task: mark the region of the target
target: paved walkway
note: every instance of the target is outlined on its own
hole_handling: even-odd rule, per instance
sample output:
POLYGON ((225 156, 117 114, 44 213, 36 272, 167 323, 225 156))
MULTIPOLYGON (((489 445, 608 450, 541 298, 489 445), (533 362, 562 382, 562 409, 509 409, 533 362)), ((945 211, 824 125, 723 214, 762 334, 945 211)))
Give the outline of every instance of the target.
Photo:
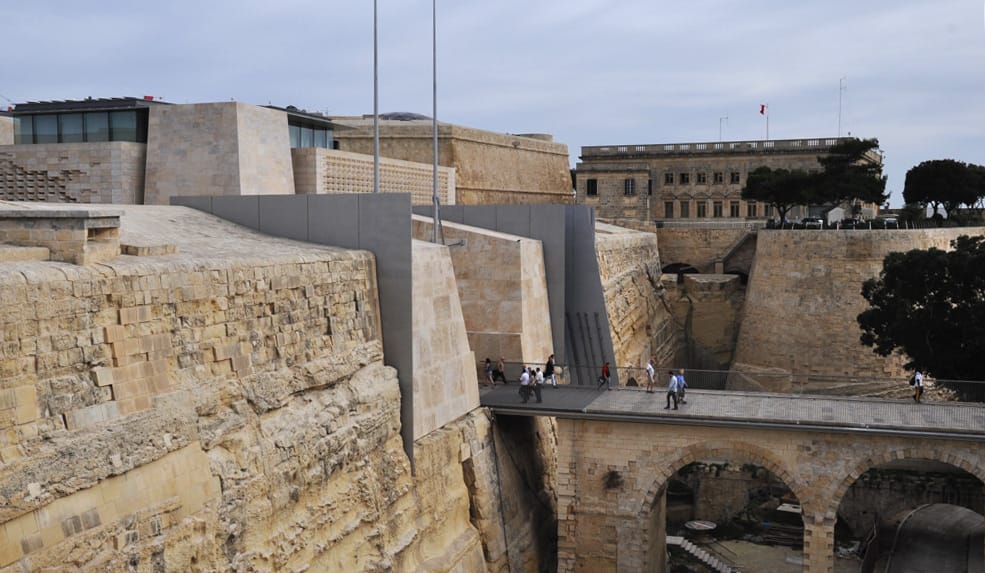
POLYGON ((480 392, 480 403, 498 413, 516 415, 542 415, 566 418, 607 419, 654 423, 798 428, 873 434, 902 432, 985 441, 985 403, 933 402, 914 403, 911 399, 899 400, 704 390, 687 390, 687 404, 680 405, 679 410, 666 410, 666 392, 660 391, 650 394, 639 388, 621 388, 610 391, 574 386, 545 387, 542 391, 543 404, 532 400, 524 405, 518 394, 518 384, 512 383, 505 386, 483 387, 480 392))

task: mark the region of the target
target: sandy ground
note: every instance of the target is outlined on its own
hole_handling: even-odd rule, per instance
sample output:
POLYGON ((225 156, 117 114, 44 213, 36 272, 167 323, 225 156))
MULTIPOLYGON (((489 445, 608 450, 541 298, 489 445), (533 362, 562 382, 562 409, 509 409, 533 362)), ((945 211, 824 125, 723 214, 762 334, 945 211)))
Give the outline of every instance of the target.
MULTIPOLYGON (((730 540, 713 543, 710 548, 713 552, 723 556, 745 573, 802 573, 804 569, 802 562, 802 550, 787 547, 762 545, 740 540, 730 540)), ((834 573, 857 573, 861 561, 854 559, 842 559, 836 558, 834 573)))

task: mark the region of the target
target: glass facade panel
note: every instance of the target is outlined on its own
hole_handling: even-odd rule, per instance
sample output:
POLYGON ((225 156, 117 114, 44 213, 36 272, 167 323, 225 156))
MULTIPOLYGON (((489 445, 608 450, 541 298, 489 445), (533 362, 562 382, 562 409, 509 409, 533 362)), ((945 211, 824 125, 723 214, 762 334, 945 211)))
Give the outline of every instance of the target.
POLYGON ((35 142, 39 144, 50 143, 58 143, 58 120, 57 115, 38 115, 34 117, 35 142))
POLYGON ((297 148, 301 146, 300 131, 301 130, 300 126, 294 125, 289 125, 290 144, 292 148, 297 148))
POLYGON ((107 112, 90 112, 85 114, 85 140, 91 142, 102 142, 110 140, 109 120, 109 116, 107 112))
POLYGON ((15 140, 15 144, 34 144, 33 117, 14 117, 15 140))
POLYGON ((328 139, 328 134, 327 130, 321 129, 316 129, 314 132, 314 146, 320 148, 329 148, 328 139))
POLYGON ((136 111, 114 111, 109 114, 110 120, 111 136, 111 140, 116 141, 130 141, 134 142, 138 141, 137 116, 136 111))
POLYGON ((60 142, 70 143, 83 141, 83 116, 80 112, 73 114, 62 114, 58 115, 59 123, 60 142))
POLYGON ((314 137, 313 133, 313 129, 308 127, 301 127, 300 129, 301 145, 299 146, 306 148, 313 147, 314 137))

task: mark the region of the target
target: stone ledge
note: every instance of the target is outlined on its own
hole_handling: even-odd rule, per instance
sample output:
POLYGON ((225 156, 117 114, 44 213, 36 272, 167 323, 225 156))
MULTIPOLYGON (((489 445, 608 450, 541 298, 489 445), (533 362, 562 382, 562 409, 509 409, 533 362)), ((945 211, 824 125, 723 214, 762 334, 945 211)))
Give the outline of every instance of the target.
POLYGON ((50 252, 48 248, 44 247, 34 247, 7 245, 0 245, 0 263, 7 262, 34 261, 48 261, 50 258, 50 252))

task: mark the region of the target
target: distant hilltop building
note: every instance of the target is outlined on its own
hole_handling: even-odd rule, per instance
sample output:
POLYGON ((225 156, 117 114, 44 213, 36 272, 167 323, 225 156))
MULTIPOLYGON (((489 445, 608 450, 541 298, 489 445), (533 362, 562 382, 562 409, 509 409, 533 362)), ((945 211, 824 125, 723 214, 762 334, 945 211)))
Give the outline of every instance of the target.
MULTIPOLYGON (((582 147, 580 161, 576 167, 576 203, 594 206, 599 217, 616 220, 629 219, 668 221, 687 220, 704 220, 713 222, 769 219, 776 215, 768 204, 742 200, 741 193, 749 173, 759 167, 810 170, 820 170, 818 160, 830 147, 848 138, 814 138, 807 139, 599 146, 582 147)), ((808 216, 807 206, 800 206, 791 211, 788 217, 808 216)), ((862 205, 862 215, 874 216, 876 205, 862 205)), ((872 160, 881 163, 881 156, 872 153, 872 160)))
MULTIPOLYGON (((76 203, 167 204, 172 196, 219 196, 357 193, 373 191, 372 120, 350 119, 343 122, 292 107, 281 108, 234 102, 171 104, 152 98, 124 97, 23 103, 0 115, 0 199, 76 203)), ((551 136, 522 136, 496 133, 441 123, 439 129, 438 195, 442 204, 475 203, 524 203, 571 202, 567 146, 551 142, 551 136)), ((381 140, 380 191, 410 193, 414 204, 431 205, 433 189, 431 120, 383 119, 381 140)))

